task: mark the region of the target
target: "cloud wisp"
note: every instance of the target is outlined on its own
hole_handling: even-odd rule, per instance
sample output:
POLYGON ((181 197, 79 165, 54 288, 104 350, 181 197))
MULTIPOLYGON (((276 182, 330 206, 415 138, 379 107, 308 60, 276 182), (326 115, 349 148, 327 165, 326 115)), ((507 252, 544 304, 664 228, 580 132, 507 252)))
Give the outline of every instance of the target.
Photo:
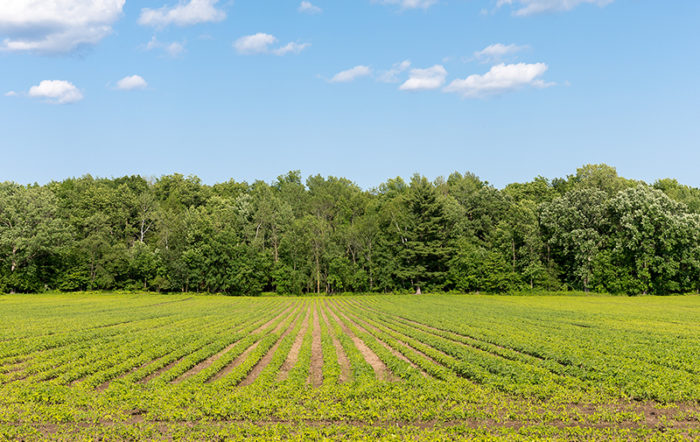
POLYGON ((399 83, 399 75, 407 70, 411 66, 411 62, 409 60, 405 60, 398 63, 394 63, 391 68, 383 72, 377 77, 377 81, 388 83, 399 83))
POLYGON ((372 74, 372 69, 368 66, 362 65, 358 65, 354 67, 337 73, 328 81, 334 83, 344 83, 351 82, 359 78, 368 76, 372 74))
POLYGON ((161 28, 171 25, 181 26, 189 26, 202 23, 223 21, 226 17, 226 13, 222 10, 215 7, 219 0, 192 0, 185 2, 181 0, 176 6, 164 6, 157 9, 143 8, 139 17, 138 23, 145 26, 150 26, 161 28))
POLYGON ((611 3, 615 0, 497 0, 497 7, 499 8, 505 5, 515 5, 514 15, 519 16, 526 16, 541 13, 553 12, 568 11, 582 4, 593 4, 602 7, 611 3))
POLYGON ((272 47, 277 44, 278 40, 274 35, 263 33, 255 33, 257 34, 248 35, 238 38, 233 44, 234 49, 241 55, 268 54, 272 54, 280 56, 288 54, 298 54, 312 45, 309 43, 290 42, 285 45, 275 48, 272 47))
POLYGON ((427 9, 433 5, 437 3, 437 0, 373 0, 383 4, 394 5, 398 5, 402 10, 411 9, 427 9))
POLYGON ((149 51, 156 50, 161 50, 170 57, 175 58, 181 56, 185 52, 185 48, 184 43, 176 42, 162 42, 158 40, 154 35, 151 40, 145 45, 145 50, 149 51))
POLYGON ((523 45, 523 46, 512 44, 505 45, 501 43, 497 43, 488 46, 481 50, 474 53, 474 58, 484 63, 491 62, 496 62, 501 60, 506 57, 511 56, 528 48, 528 46, 523 45))
POLYGON ((312 4, 311 2, 307 1, 302 1, 299 6, 298 9, 299 12, 309 14, 319 14, 323 11, 322 10, 321 8, 312 4))
POLYGON ((440 88, 445 82, 447 71, 442 65, 435 65, 431 67, 423 69, 411 69, 408 79, 399 86, 399 90, 407 91, 430 90, 440 88))

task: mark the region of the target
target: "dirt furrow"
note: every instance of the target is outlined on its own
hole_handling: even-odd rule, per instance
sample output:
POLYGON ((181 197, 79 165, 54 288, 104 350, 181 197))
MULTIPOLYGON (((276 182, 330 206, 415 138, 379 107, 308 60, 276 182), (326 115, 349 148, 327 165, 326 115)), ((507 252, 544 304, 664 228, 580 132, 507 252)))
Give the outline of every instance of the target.
MULTIPOLYGON (((462 340, 455 338, 450 338, 449 335, 460 337, 464 339, 468 339, 494 346, 501 349, 511 351, 530 357, 541 360, 546 360, 542 356, 492 342, 487 340, 462 333, 436 327, 398 315, 386 315, 392 316, 398 320, 398 322, 402 322, 406 325, 416 326, 432 331, 432 332, 449 334, 448 336, 436 335, 448 340, 477 349, 480 349, 476 346, 462 341, 462 340)), ((357 302, 353 302, 357 307, 378 314, 387 314, 363 305, 357 302)), ((426 332, 424 329, 420 331, 426 332)), ((430 333, 434 335, 436 333, 430 333)), ((501 355, 495 355, 502 357, 501 355)))
POLYGON ((285 361, 280 369, 277 379, 279 381, 286 379, 290 371, 296 363, 301 347, 303 339, 308 327, 308 319, 310 315, 310 310, 307 308, 306 314, 303 320, 303 324, 297 335, 295 340, 285 361))
POLYGON ((388 368, 374 352, 359 338, 354 334, 346 324, 341 321, 332 308, 330 308, 330 304, 326 301, 329 306, 328 312, 340 326, 344 333, 348 335, 369 365, 374 369, 376 378, 380 380, 393 380, 397 378, 392 374, 388 368))
POLYGON ((323 361, 321 337, 321 331, 317 305, 314 305, 312 339, 312 349, 310 369, 309 377, 307 381, 314 387, 319 387, 323 381, 323 372, 322 374, 323 361))
POLYGON ((292 332, 299 320, 299 317, 296 320, 292 321, 288 327, 273 346, 269 350, 261 360, 257 363, 246 377, 239 385, 244 386, 252 384, 270 363, 283 340, 292 332))
MULTIPOLYGON (((407 363, 412 367, 419 371, 423 377, 428 377, 430 376, 419 367, 400 352, 383 341, 377 337, 377 341, 397 358, 407 363)), ((357 315, 347 314, 354 318, 353 322, 360 328, 364 327, 365 328, 373 331, 376 333, 382 333, 379 329, 373 325, 361 319, 357 315)), ((405 344, 403 344, 397 340, 396 341, 405 346, 405 344)))
MULTIPOLYGON (((226 376, 238 366, 247 359, 251 352, 255 350, 259 345, 262 339, 259 339, 249 347, 239 356, 209 379, 208 378, 207 383, 214 382, 226 376)), ((296 304, 292 304, 280 314, 257 329, 251 333, 256 334, 268 328, 280 317, 289 311, 296 304)), ((274 329, 273 333, 278 333, 284 325, 284 321, 282 321, 274 329)))
POLYGON ((341 371, 339 378, 339 383, 344 383, 349 381, 351 376, 351 366, 343 348, 340 342, 332 331, 330 324, 325 312, 327 306, 322 306, 320 310, 322 318, 329 330, 332 342, 335 348, 337 357, 341 371))

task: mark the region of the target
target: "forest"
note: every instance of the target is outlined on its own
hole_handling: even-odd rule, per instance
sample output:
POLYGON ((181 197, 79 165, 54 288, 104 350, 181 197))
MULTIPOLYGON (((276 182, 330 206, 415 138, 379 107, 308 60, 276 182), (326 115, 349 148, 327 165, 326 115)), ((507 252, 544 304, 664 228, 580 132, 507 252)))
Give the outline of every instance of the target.
POLYGON ((632 295, 700 292, 700 190, 667 178, 650 184, 618 176, 615 168, 602 164, 583 166, 570 176, 550 180, 542 177, 498 189, 471 173, 456 173, 430 181, 417 173, 409 181, 396 177, 366 191, 346 178, 311 176, 304 181, 299 171, 292 171, 270 183, 229 181, 208 186, 195 176, 96 178, 88 175, 40 185, 0 184, 0 293, 29 293, 51 291, 118 290, 173 292, 207 292, 237 295, 369 292, 467 292, 500 293, 577 290, 632 295))

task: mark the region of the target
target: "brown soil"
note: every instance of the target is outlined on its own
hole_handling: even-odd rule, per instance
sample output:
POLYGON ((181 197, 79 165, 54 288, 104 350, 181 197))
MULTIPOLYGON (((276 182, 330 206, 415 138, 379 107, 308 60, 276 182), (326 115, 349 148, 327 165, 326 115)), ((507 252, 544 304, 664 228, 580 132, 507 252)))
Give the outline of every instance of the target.
MULTIPOLYGON (((196 365, 173 381, 173 383, 179 383, 192 376, 197 374, 210 366, 233 348, 239 341, 238 340, 231 343, 219 352, 196 365)), ((268 328, 276 321, 284 315, 289 313, 289 311, 293 309, 294 305, 293 302, 279 314, 262 325, 251 333, 256 334, 268 328)), ((276 330, 282 327, 283 321, 277 326, 276 330)))
POLYGON ((308 381, 314 387, 319 387, 323 381, 323 375, 322 371, 323 363, 323 359, 321 337, 321 331, 317 305, 314 305, 312 340, 312 348, 310 371, 308 381))
POLYGON ((300 351, 303 339, 308 327, 308 319, 310 315, 310 311, 308 308, 303 320, 303 324, 297 335, 288 355, 279 372, 277 378, 278 382, 287 378, 289 372, 295 365, 300 351))
MULTIPOLYGON (((256 334, 260 333, 268 328, 276 321, 283 316, 289 314, 290 311, 295 307, 295 303, 290 303, 290 305, 286 308, 279 314, 270 320, 253 331, 252 334, 256 334)), ((277 329, 281 328, 281 325, 278 325, 277 329)))
POLYGON ((343 323, 338 317, 332 308, 330 308, 330 304, 326 301, 329 306, 329 313, 333 318, 341 327, 344 333, 348 335, 362 355, 365 360, 374 370, 376 378, 380 380, 395 380, 396 378, 389 370, 388 368, 374 352, 343 323))
MULTIPOLYGON (((477 347, 464 342, 458 339, 450 338, 449 335, 456 336, 462 338, 485 343, 505 350, 509 350, 530 357, 537 359, 544 360, 545 358, 515 349, 478 338, 463 333, 459 333, 449 330, 442 329, 431 326, 418 321, 412 320, 401 316, 388 314, 363 305, 357 302, 353 301, 353 304, 362 309, 374 312, 380 314, 385 314, 389 316, 392 316, 400 322, 404 322, 407 325, 415 325, 434 332, 438 332, 443 334, 447 334, 449 336, 439 336, 441 337, 463 345, 464 345, 479 349, 477 347)), ((424 329, 420 331, 426 332, 424 329)))
MULTIPOLYGON (((428 377, 430 376, 419 367, 400 352, 383 341, 377 338, 377 341, 397 358, 407 363, 412 367, 420 372, 423 377, 428 377)), ((363 327, 367 329, 372 330, 376 333, 381 333, 381 331, 371 324, 361 319, 355 315, 352 315, 355 324, 359 324, 361 322, 363 327)))
MULTIPOLYGON (((397 337, 391 336, 396 342, 405 347, 410 348, 414 352, 420 356, 437 365, 442 366, 441 364, 429 356, 417 349, 412 346, 406 342, 396 338, 397 337)), ((443 355, 450 357, 450 356, 443 352, 438 349, 432 348, 437 352, 443 355)), ((407 336, 395 330, 391 329, 393 332, 402 336, 407 336)), ((382 324, 384 327, 389 328, 386 324, 382 324)), ((426 345, 428 344, 423 344, 426 345)))
POLYGON ((253 368, 247 376, 239 385, 244 386, 252 384, 270 363, 274 356, 278 348, 281 344, 284 338, 290 334, 300 319, 298 317, 296 320, 292 321, 288 327, 275 344, 270 349, 267 353, 253 368))
POLYGON ((246 360, 249 354, 254 350, 255 350, 260 343, 260 339, 253 344, 249 347, 240 355, 229 364, 209 379, 206 383, 210 383, 218 380, 224 377, 232 371, 236 367, 246 360))
MULTIPOLYGON (((147 376, 138 381, 138 383, 144 384, 159 376, 172 368, 189 355, 184 356, 174 361, 159 369, 147 376)), ((193 350, 196 351, 198 350, 193 350)))
POLYGON ((344 383, 349 381, 351 376, 351 367, 349 361, 341 344, 331 329, 330 324, 327 317, 325 312, 326 308, 325 306, 322 306, 321 310, 321 315, 328 328, 329 328, 331 339, 335 348, 338 361, 340 366, 341 372, 339 378, 339 383, 344 383))
POLYGON ((225 354, 233 348, 239 341, 237 340, 228 345, 222 350, 199 363, 189 370, 181 375, 179 377, 172 381, 172 383, 179 383, 188 378, 199 373, 200 372, 210 366, 219 359, 225 354))
MULTIPOLYGON (((249 354, 257 348, 261 341, 262 337, 249 347, 240 355, 225 367, 210 378, 207 382, 209 383, 214 382, 226 376, 234 369, 248 358, 249 354)), ((281 313, 252 332, 252 334, 258 334, 267 329, 282 316, 289 313, 295 305, 294 302, 281 313)), ((273 331, 273 333, 279 333, 284 324, 284 321, 280 321, 273 331)))

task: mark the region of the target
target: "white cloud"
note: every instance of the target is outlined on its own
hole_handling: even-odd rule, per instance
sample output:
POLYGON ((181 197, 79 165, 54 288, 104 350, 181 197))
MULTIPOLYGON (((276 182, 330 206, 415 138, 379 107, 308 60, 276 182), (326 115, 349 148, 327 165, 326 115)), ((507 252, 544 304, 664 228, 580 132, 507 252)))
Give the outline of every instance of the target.
POLYGON ((9 91, 5 93, 4 96, 9 97, 16 97, 18 94, 14 91, 9 91))
POLYGON ((5 37, 0 44, 0 51, 31 51, 52 53, 69 52, 82 45, 94 45, 112 32, 112 25, 121 15, 125 0, 1 0, 0 4, 0 35, 5 37))
POLYGON ((271 34, 261 33, 257 33, 255 34, 241 37, 234 42, 234 48, 241 54, 248 54, 265 53, 269 51, 269 47, 277 42, 277 38, 271 34))
POLYGON ((370 75, 372 71, 370 67, 362 65, 358 65, 350 69, 339 72, 333 76, 330 80, 331 83, 338 83, 349 82, 353 81, 358 78, 370 75))
POLYGON ((275 55, 284 55, 288 53, 292 53, 297 54, 304 50, 306 48, 310 46, 310 43, 301 43, 291 42, 286 45, 282 47, 276 49, 272 51, 275 55))
POLYGON ((144 89, 148 86, 147 82, 139 75, 128 76, 123 78, 117 82, 117 88, 121 90, 125 90, 144 89))
POLYGON ((179 56, 186 51, 183 43, 175 42, 160 42, 154 35, 151 40, 146 44, 145 49, 149 51, 158 49, 162 50, 171 57, 175 58, 179 56))
POLYGON ((157 9, 143 8, 138 21, 140 25, 163 27, 172 24, 180 26, 186 26, 208 22, 218 22, 223 20, 227 17, 225 12, 215 7, 219 0, 190 0, 187 2, 180 0, 178 4, 174 6, 164 6, 157 9))
POLYGON ((386 83, 395 83, 399 82, 398 75, 405 71, 409 68, 411 64, 409 60, 405 60, 401 62, 393 64, 391 69, 385 71, 381 73, 377 79, 378 81, 386 83))
POLYGON ((321 8, 312 4, 311 2, 307 1, 302 1, 299 6, 298 9, 299 12, 311 14, 317 14, 322 12, 321 8))
POLYGON ((73 103, 82 100, 83 96, 80 90, 71 83, 63 80, 43 80, 39 85, 31 87, 28 94, 30 97, 46 99, 48 102, 56 104, 62 104, 73 103))
POLYGON ((488 46, 480 51, 474 52, 474 57, 477 59, 485 62, 490 61, 496 61, 501 59, 506 56, 514 54, 528 48, 527 46, 521 46, 513 44, 505 45, 500 43, 496 43, 488 46))
POLYGON ((399 5, 401 9, 426 9, 433 5, 433 4, 437 3, 437 0, 374 0, 379 1, 384 4, 399 5))
POLYGON ((183 44, 178 42, 173 42, 166 44, 163 48, 167 54, 171 56, 172 57, 176 57, 182 54, 185 50, 185 48, 183 44))
POLYGON ((523 16, 546 12, 567 11, 572 9, 581 4, 594 4, 601 7, 613 2, 615 0, 498 0, 497 7, 505 5, 519 5, 514 12, 514 15, 523 16))
POLYGON ((273 49, 270 47, 279 41, 274 35, 263 33, 258 33, 241 37, 234 42, 233 45, 237 52, 242 55, 261 54, 271 53, 277 55, 284 55, 290 53, 298 54, 306 48, 310 46, 310 43, 304 43, 290 42, 283 46, 273 49))
POLYGON ((475 74, 471 75, 464 79, 457 79, 451 82, 443 91, 456 93, 466 98, 474 98, 504 93, 510 91, 519 89, 528 86, 538 87, 540 88, 550 86, 554 83, 547 83, 539 78, 547 71, 548 66, 543 63, 525 64, 527 63, 520 63, 516 64, 501 64, 494 66, 486 73, 482 75, 475 74))
POLYGON ((409 77, 399 88, 401 90, 428 90, 440 88, 444 84, 447 72, 442 65, 437 65, 424 69, 411 69, 409 77))

